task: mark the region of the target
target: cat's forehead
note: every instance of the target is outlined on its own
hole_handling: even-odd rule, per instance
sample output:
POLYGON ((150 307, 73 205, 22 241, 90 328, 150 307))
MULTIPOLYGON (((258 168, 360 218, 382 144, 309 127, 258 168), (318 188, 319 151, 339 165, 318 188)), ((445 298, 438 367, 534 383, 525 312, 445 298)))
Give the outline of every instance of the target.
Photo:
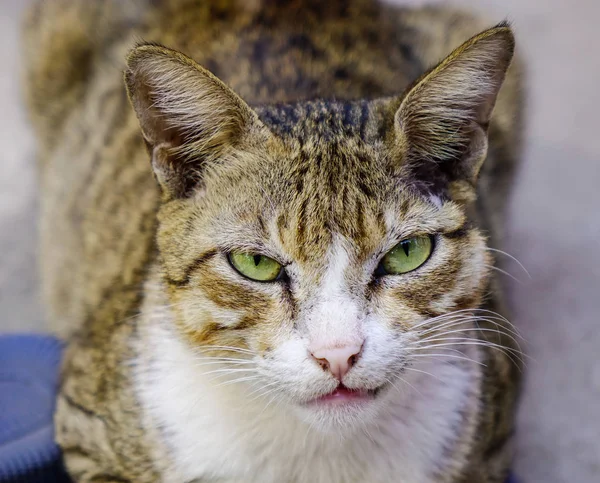
MULTIPOLYGON (((391 232, 395 237, 407 227, 414 231, 420 223, 426 223, 440 209, 439 204, 415 188, 409 173, 398 169, 403 160, 392 156, 379 134, 378 127, 385 117, 381 109, 370 102, 342 102, 313 101, 291 105, 266 107, 259 111, 260 117, 277 136, 276 141, 260 146, 220 172, 220 176, 214 178, 220 195, 213 200, 217 225, 226 227, 227 237, 240 232, 240 244, 260 252, 263 243, 277 245, 276 250, 267 252, 272 256, 282 252, 290 259, 305 264, 316 264, 327 259, 334 241, 342 239, 350 257, 365 261, 376 252, 391 232)), ((230 244, 231 238, 223 241, 230 244)))
POLYGON ((389 162, 383 150, 355 138, 347 137, 333 141, 317 140, 291 143, 287 149, 273 153, 267 162, 265 156, 258 156, 243 168, 244 176, 237 177, 241 184, 232 189, 233 175, 224 182, 222 176, 218 182, 228 185, 214 204, 220 208, 215 219, 221 227, 225 226, 229 243, 233 234, 240 234, 240 244, 260 252, 263 245, 276 248, 269 255, 284 254, 287 259, 307 265, 318 265, 325 262, 335 240, 344 240, 344 246, 350 257, 359 261, 369 259, 388 241, 419 229, 419 224, 430 222, 440 209, 439 204, 411 189, 410 183, 388 167, 389 162), (224 225, 223 210, 232 215, 224 225), (249 239, 257 240, 255 244, 250 244, 249 239))
POLYGON ((321 140, 308 142, 296 150, 288 161, 290 170, 280 172, 273 189, 286 194, 285 200, 277 214, 276 224, 277 236, 284 246, 298 260, 310 260, 316 257, 324 257, 336 236, 349 240, 359 253, 371 251, 387 230, 385 213, 391 208, 389 199, 390 181, 379 153, 362 143, 352 139, 345 139, 334 142, 321 140))
POLYGON ((351 101, 313 100, 289 104, 270 105, 257 107, 256 112, 263 123, 275 134, 282 137, 291 137, 303 142, 310 140, 317 142, 330 142, 346 138, 355 138, 371 143, 380 138, 385 124, 386 107, 388 103, 384 98, 376 101, 361 100, 351 101))

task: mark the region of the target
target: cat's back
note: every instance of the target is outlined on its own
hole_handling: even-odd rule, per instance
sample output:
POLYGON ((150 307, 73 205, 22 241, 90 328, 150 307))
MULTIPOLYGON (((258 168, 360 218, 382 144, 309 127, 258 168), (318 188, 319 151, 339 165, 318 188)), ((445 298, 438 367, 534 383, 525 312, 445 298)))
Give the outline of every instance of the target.
POLYGON ((25 75, 26 97, 32 117, 44 141, 54 146, 63 139, 50 139, 48 133, 57 134, 74 110, 90 109, 86 102, 92 99, 106 101, 106 91, 117 87, 126 103, 121 75, 127 51, 139 41, 158 43, 187 54, 226 83, 250 105, 298 101, 315 98, 360 99, 399 94, 413 81, 460 43, 491 24, 465 12, 442 7, 408 8, 393 7, 374 0, 213 0, 204 1, 194 0, 109 0, 105 2, 88 2, 84 0, 56 0, 52 2, 38 1, 30 11, 25 26, 25 75))
MULTIPOLYGON (((407 85, 448 52, 487 24, 464 14, 439 8, 399 9, 364 0, 322 2, 318 0, 164 0, 160 2, 137 0, 90 2, 86 0, 59 0, 37 3, 28 17, 26 28, 26 95, 33 124, 37 131, 42 169, 42 269, 44 290, 51 321, 64 335, 85 321, 122 320, 138 307, 146 268, 153 256, 154 215, 159 199, 138 125, 126 97, 122 79, 125 54, 136 40, 154 41, 188 54, 228 84, 250 104, 290 102, 314 98, 358 99, 400 94, 407 85)), ((517 85, 511 74, 498 102, 491 140, 492 149, 509 149, 514 145, 517 85)))

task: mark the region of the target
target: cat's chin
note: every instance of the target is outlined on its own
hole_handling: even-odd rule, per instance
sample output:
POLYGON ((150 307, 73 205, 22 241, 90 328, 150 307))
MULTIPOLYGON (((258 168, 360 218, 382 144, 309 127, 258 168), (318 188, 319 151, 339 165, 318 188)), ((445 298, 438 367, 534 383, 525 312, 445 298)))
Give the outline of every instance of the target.
POLYGON ((353 390, 340 385, 334 391, 297 406, 297 410, 301 418, 315 429, 325 432, 334 432, 339 433, 350 432, 356 428, 364 427, 364 424, 376 418, 382 406, 387 387, 383 386, 374 390, 353 390))

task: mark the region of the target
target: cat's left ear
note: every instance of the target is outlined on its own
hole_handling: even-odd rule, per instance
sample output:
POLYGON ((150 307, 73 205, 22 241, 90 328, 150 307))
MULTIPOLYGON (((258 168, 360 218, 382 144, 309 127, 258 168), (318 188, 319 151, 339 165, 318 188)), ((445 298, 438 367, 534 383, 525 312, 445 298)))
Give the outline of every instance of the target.
POLYGON ((211 73, 183 54, 161 46, 148 44, 139 46, 132 50, 127 59, 125 81, 129 97, 139 120, 143 136, 151 154, 151 163, 156 177, 167 198, 180 198, 190 196, 201 183, 207 163, 222 161, 231 152, 262 143, 271 137, 270 131, 262 124, 257 115, 237 94, 211 73))
POLYGON ((496 99, 514 52, 514 38, 508 24, 501 24, 475 36, 456 49, 444 60, 415 83, 402 98, 394 119, 394 144, 414 176, 426 178, 441 177, 445 183, 459 183, 474 186, 479 171, 487 152, 487 128, 496 99))

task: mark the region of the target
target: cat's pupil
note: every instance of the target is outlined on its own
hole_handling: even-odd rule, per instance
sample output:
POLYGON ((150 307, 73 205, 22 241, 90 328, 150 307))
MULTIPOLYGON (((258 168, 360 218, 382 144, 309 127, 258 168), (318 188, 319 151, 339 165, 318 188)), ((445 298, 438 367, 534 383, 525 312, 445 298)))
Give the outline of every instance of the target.
POLYGON ((409 241, 403 241, 401 244, 401 246, 407 258, 409 255, 410 245, 409 241))
POLYGON ((260 255, 254 255, 253 258, 256 267, 257 266, 258 266, 262 258, 262 256, 260 255))

